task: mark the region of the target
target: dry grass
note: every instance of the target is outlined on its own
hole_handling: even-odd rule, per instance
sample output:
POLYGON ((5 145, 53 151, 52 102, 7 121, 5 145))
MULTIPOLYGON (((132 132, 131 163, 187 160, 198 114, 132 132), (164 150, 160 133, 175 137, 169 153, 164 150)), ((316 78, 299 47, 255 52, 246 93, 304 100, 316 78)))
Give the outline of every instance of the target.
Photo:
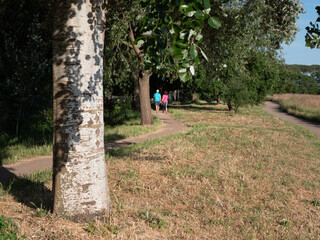
POLYGON ((320 122, 320 95, 297 94, 277 94, 269 97, 270 100, 278 102, 281 106, 282 109, 290 114, 307 119, 315 121, 320 122))
POLYGON ((188 132, 128 147, 123 151, 115 151, 107 156, 108 173, 113 205, 113 214, 107 221, 94 224, 75 224, 50 215, 35 218, 36 211, 21 204, 9 196, 0 200, 0 214, 12 217, 19 226, 21 233, 26 235, 29 239, 317 239, 320 235, 320 177, 320 141, 306 130, 267 115, 258 108, 249 108, 236 115, 232 115, 212 106, 200 107, 175 111, 176 115, 192 127, 188 132))

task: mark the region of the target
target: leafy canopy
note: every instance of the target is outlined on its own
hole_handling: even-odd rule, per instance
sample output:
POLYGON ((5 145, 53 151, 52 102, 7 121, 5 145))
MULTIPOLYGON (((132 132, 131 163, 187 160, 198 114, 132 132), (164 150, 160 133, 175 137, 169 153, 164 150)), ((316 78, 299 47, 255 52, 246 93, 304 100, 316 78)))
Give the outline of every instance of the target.
MULTIPOLYGON (((316 23, 314 23, 310 22, 311 27, 306 27, 307 33, 305 36, 306 46, 306 47, 315 48, 320 48, 320 34, 319 25, 316 23)), ((320 22, 320 6, 317 6, 315 9, 317 10, 318 16, 316 22, 320 22)))
POLYGON ((195 0, 197 1, 185 0, 178 1, 172 0, 140 0, 142 6, 145 10, 144 14, 140 16, 141 31, 141 35, 136 39, 134 43, 143 49, 145 60, 144 64, 145 69, 151 69, 154 71, 166 73, 170 72, 178 74, 182 81, 188 81, 195 73, 196 65, 200 65, 199 51, 203 57, 208 58, 199 46, 203 39, 202 30, 205 23, 214 28, 219 28, 221 24, 219 18, 210 15, 211 7, 210 0, 195 0))

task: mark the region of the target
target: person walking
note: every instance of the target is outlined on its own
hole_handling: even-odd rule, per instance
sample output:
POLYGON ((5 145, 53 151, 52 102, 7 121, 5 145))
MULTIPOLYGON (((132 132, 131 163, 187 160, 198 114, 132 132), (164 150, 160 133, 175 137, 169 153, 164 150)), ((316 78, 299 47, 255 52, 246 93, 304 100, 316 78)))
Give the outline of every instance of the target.
POLYGON ((166 114, 167 114, 168 100, 168 92, 166 91, 164 91, 164 93, 162 97, 163 109, 163 114, 165 110, 166 114))
POLYGON ((156 108, 156 113, 160 112, 159 111, 161 98, 161 93, 160 95, 159 90, 156 90, 156 93, 154 93, 154 100, 156 108))

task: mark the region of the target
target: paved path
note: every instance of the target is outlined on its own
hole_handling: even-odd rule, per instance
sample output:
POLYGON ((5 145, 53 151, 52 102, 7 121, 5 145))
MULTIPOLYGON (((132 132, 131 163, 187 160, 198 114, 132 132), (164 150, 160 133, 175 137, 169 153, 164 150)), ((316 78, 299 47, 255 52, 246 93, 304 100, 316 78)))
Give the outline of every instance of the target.
MULTIPOLYGON (((162 121, 162 125, 159 130, 140 136, 136 137, 132 137, 120 140, 113 142, 106 143, 105 146, 106 151, 111 151, 109 150, 128 146, 135 143, 143 142, 147 140, 168 135, 188 129, 187 126, 183 124, 183 123, 172 118, 170 113, 166 114, 162 113, 155 115, 162 121)), ((44 156, 27 159, 23 160, 16 164, 6 165, 0 166, 0 182, 3 182, 16 176, 22 176, 31 174, 31 173, 46 169, 50 169, 53 165, 52 160, 52 155, 48 156, 44 156)))
POLYGON ((302 126, 308 129, 314 133, 319 139, 320 137, 320 123, 310 121, 295 117, 284 112, 280 109, 280 105, 277 103, 270 101, 266 101, 265 106, 263 109, 265 111, 280 118, 285 120, 302 126))

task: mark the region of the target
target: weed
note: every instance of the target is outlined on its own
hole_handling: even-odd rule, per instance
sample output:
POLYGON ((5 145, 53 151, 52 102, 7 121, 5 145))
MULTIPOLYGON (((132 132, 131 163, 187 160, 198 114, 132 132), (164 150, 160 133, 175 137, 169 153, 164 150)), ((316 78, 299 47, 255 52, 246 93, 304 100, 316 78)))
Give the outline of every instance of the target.
POLYGON ((107 236, 107 234, 108 234, 104 228, 103 224, 102 226, 100 226, 96 223, 98 222, 89 222, 87 227, 84 228, 84 230, 88 232, 90 235, 95 236, 107 236))
POLYGON ((121 229, 122 228, 118 226, 108 225, 106 226, 109 231, 113 234, 117 235, 121 229))
POLYGON ((162 219, 158 217, 151 214, 151 211, 147 210, 148 211, 143 211, 139 212, 139 216, 143 219, 153 228, 163 229, 165 225, 165 221, 162 219))
POLYGON ((37 207, 35 203, 31 202, 29 203, 32 205, 36 208, 36 214, 34 214, 38 217, 41 217, 46 215, 48 214, 48 210, 43 207, 42 200, 40 206, 41 207, 37 207))
POLYGON ((320 201, 316 200, 313 200, 309 202, 311 203, 311 204, 318 207, 320 206, 320 201))
POLYGON ((209 218, 208 221, 211 226, 218 225, 220 225, 226 228, 230 227, 228 226, 230 225, 226 222, 221 220, 218 220, 218 221, 211 218, 209 218))
POLYGON ((284 218, 285 219, 283 219, 278 222, 279 224, 279 225, 287 227, 290 226, 290 222, 288 220, 284 218))
POLYGON ((319 207, 320 205, 320 201, 315 199, 316 200, 310 200, 312 201, 308 200, 304 200, 301 202, 309 203, 313 205, 314 206, 319 207))
POLYGON ((94 222, 89 222, 87 227, 83 228, 90 233, 91 236, 96 235, 97 229, 96 223, 94 222))
POLYGON ((14 181, 10 181, 5 187, 0 181, 0 199, 6 200, 7 194, 8 196, 11 190, 12 186, 12 185, 14 181))
POLYGON ((13 222, 11 218, 6 218, 5 216, 1 215, 0 216, 0 240, 21 240, 26 238, 24 236, 20 237, 17 236, 19 232, 17 225, 13 222))
POLYGON ((192 233, 193 232, 191 228, 187 225, 184 225, 183 227, 185 232, 188 233, 192 233))

